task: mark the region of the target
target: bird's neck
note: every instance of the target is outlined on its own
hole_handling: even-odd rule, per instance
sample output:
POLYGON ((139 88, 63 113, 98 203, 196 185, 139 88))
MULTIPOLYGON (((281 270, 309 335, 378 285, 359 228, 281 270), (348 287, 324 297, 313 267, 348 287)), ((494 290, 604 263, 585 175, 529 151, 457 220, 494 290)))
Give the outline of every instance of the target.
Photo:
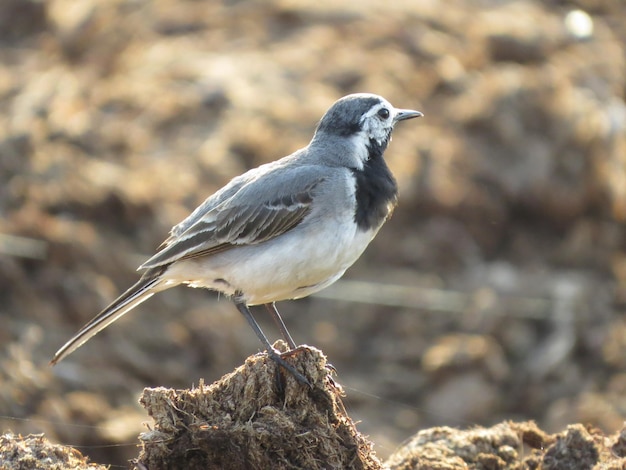
POLYGON ((380 158, 382 159, 384 153, 388 145, 390 139, 388 135, 386 138, 380 141, 370 138, 366 146, 368 150, 368 160, 373 159, 380 158))
POLYGON ((359 169, 352 169, 356 184, 355 193, 357 207, 355 212, 354 219, 358 227, 364 231, 377 230, 391 214, 397 202, 398 189, 396 181, 383 158, 383 154, 388 142, 386 139, 381 143, 372 140, 368 146, 368 158, 363 163, 363 167, 359 169))

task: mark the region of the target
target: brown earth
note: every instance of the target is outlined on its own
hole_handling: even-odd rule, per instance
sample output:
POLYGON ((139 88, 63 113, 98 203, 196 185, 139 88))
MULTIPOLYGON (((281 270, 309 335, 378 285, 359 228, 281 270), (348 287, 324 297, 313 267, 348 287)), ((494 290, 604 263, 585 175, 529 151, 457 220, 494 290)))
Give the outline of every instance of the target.
MULTIPOLYGON (((46 362, 70 335, 136 279, 135 268, 162 242, 171 226, 233 176, 305 145, 324 110, 338 97, 357 90, 379 93, 398 106, 422 110, 426 117, 399 125, 386 157, 400 184, 400 206, 371 246, 342 282, 315 297, 279 305, 295 340, 322 348, 338 371, 348 413, 384 460, 415 431, 436 426, 469 427, 535 420, 546 435, 576 432, 584 441, 619 432, 626 415, 626 234, 626 10, 620 0, 539 1, 297 2, 166 0, 5 1, 0 11, 0 411, 3 430, 26 435, 44 432, 51 441, 75 446, 94 461, 123 466, 137 454, 136 438, 146 418, 136 399, 143 387, 187 388, 203 379, 211 384, 259 349, 258 341, 229 302, 197 290, 179 288, 158 295, 53 369, 46 362)), ((261 313, 260 320, 272 337, 279 337, 261 313)))
MULTIPOLYGON (((425 470, 487 469, 496 470, 560 469, 577 470, 594 469, 621 470, 626 463, 626 427, 609 438, 597 429, 587 429, 579 424, 569 426, 562 433, 550 435, 539 429, 534 422, 504 422, 489 428, 476 427, 463 431, 447 427, 436 427, 421 431, 403 445, 384 463, 376 455, 373 444, 360 432, 347 414, 343 402, 344 390, 333 378, 334 371, 323 354, 315 348, 302 347, 285 358, 309 381, 304 385, 280 369, 263 353, 249 357, 244 365, 207 387, 202 381, 193 389, 175 390, 162 387, 144 389, 140 402, 154 422, 140 437, 142 450, 132 464, 135 470, 189 470, 300 469, 425 470)), ((3 469, 98 468, 75 449, 51 444, 41 435, 23 437, 7 435, 0 437, 0 461, 3 469)), ((275 347, 286 352, 286 343, 278 341, 275 347)))

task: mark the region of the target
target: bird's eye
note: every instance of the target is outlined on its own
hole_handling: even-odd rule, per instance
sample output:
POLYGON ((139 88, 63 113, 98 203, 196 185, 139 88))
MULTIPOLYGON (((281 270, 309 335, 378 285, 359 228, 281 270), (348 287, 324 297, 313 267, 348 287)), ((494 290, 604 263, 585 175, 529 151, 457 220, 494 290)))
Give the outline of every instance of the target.
POLYGON ((386 108, 381 108, 377 113, 379 117, 383 119, 387 119, 390 115, 390 113, 388 109, 386 108))

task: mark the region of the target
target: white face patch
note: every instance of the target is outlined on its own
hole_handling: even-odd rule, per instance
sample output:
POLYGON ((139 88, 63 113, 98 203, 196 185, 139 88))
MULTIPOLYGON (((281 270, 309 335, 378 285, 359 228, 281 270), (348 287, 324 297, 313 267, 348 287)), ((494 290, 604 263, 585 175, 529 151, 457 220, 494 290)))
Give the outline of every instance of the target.
POLYGON ((382 145, 383 141, 387 139, 394 125, 395 109, 389 102, 383 100, 381 103, 371 108, 361 119, 361 123, 364 136, 368 139, 372 139, 378 142, 379 145, 382 145))
POLYGON ((356 156, 359 164, 358 169, 363 169, 364 162, 368 161, 369 155, 368 147, 371 139, 375 140, 381 146, 384 141, 388 139, 395 123, 394 119, 397 113, 394 107, 386 100, 382 100, 380 104, 374 106, 366 113, 361 117, 361 124, 362 130, 351 138, 353 142, 356 156), (383 110, 387 110, 386 114, 383 110))

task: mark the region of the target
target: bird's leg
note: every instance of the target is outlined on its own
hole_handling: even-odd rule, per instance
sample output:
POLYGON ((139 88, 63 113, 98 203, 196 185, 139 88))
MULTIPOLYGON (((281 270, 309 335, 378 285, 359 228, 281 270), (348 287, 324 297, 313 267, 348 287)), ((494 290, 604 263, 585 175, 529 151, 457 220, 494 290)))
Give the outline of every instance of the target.
MULTIPOLYGON (((302 350, 306 350, 307 346, 297 346, 293 340, 284 323, 276 307, 274 302, 264 304, 264 305, 274 320, 275 323, 281 332, 284 340, 288 343, 290 350, 281 354, 282 357, 289 356, 293 355, 302 350)), ((331 364, 327 363, 326 368, 330 370, 332 373, 337 374, 336 368, 331 364)))
POLYGON ((290 334, 287 329, 276 307, 274 302, 263 304, 272 317, 275 323, 279 329, 283 338, 287 343, 290 350, 296 349, 296 345, 290 334))
POLYGON ((247 305, 243 302, 239 301, 234 301, 235 305, 237 308, 244 316, 255 333, 266 349, 268 356, 275 362, 291 373, 297 381, 312 388, 312 386, 308 379, 298 371, 296 370, 294 366, 290 364, 282 358, 280 353, 271 345, 269 341, 252 315, 247 305))
MULTIPOLYGON (((283 339, 288 343, 289 349, 288 351, 281 353, 281 357, 292 356, 299 352, 307 349, 307 346, 297 346, 292 338, 285 325, 276 307, 274 302, 263 304, 272 317, 275 323, 281 332, 283 339)), ((327 367, 336 373, 336 369, 330 364, 328 364, 327 367)))

